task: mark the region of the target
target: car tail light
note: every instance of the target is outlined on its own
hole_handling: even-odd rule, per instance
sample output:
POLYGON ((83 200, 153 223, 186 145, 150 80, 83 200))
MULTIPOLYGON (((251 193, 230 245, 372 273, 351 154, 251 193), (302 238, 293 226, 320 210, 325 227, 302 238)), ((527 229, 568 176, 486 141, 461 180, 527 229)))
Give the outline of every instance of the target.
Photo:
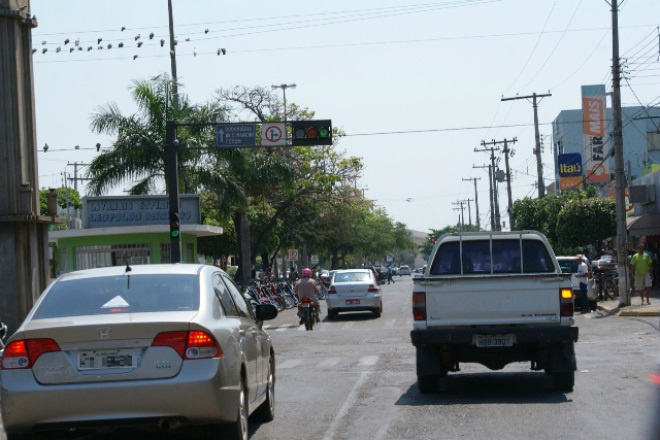
POLYGON ((573 302, 574 302, 573 290, 570 288, 562 288, 559 293, 560 299, 560 317, 572 317, 574 314, 574 306, 573 302))
POLYGON ((653 383, 657 385, 660 385, 660 374, 650 374, 648 377, 649 380, 653 383))
POLYGON ((5 348, 2 359, 2 369, 23 369, 30 368, 42 354, 52 352, 57 352, 61 349, 54 340, 47 338, 38 339, 18 340, 11 343, 5 348))
POLYGON ((328 294, 337 294, 337 292, 335 286, 331 286, 328 291, 328 294))
POLYGON ((413 316, 415 321, 426 321, 426 296, 424 292, 414 292, 413 295, 413 316))
POLYGON ((372 285, 369 286, 368 291, 368 292, 372 293, 376 293, 380 291, 379 290, 376 286, 372 284, 372 285))
POLYGON ((223 356, 223 352, 219 345, 211 335, 202 331, 192 331, 188 332, 182 331, 177 331, 173 332, 164 332, 158 334, 152 343, 152 346, 165 346, 173 348, 182 358, 190 360, 194 359, 215 358, 219 358, 223 356))

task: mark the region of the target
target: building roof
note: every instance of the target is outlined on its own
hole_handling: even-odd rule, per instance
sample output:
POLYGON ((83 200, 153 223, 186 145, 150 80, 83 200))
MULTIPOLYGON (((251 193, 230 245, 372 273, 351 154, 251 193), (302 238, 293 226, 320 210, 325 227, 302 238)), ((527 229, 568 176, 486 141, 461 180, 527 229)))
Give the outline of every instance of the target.
MULTIPOLYGON (((134 234, 163 233, 167 234, 169 231, 169 225, 146 225, 142 226, 123 226, 103 228, 73 229, 54 231, 49 231, 49 241, 56 241, 59 239, 98 236, 123 235, 134 234)), ((224 228, 208 225, 187 225, 183 224, 180 228, 181 233, 190 234, 197 237, 222 235, 224 228)))

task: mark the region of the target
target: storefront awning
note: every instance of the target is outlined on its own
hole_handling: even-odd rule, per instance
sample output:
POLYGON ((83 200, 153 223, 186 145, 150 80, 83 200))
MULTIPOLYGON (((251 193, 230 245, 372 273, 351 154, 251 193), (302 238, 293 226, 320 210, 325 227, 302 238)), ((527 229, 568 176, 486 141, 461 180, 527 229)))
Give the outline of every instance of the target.
MULTIPOLYGON (((82 229, 73 229, 54 231, 49 231, 49 241, 57 241, 57 239, 66 238, 101 236, 129 234, 163 233, 165 234, 169 233, 169 225, 145 225, 143 226, 124 226, 104 228, 82 229)), ((189 234, 198 237, 218 235, 222 235, 223 231, 221 227, 206 225, 187 225, 183 224, 180 229, 182 234, 189 234)))
POLYGON ((653 235, 660 235, 660 214, 648 214, 646 215, 631 217, 627 218, 627 227, 629 236, 639 237, 653 235))

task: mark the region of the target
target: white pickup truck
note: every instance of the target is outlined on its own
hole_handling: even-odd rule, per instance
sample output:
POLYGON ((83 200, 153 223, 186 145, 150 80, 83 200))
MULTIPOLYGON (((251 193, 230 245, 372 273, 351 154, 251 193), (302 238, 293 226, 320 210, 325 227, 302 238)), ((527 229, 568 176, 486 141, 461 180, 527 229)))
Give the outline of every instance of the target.
POLYGON ((478 363, 497 371, 512 362, 531 362, 531 370, 543 370, 552 377, 554 387, 561 391, 572 391, 576 364, 574 345, 578 338, 578 328, 574 326, 574 299, 569 275, 563 275, 553 251, 546 238, 540 233, 533 231, 488 232, 445 234, 438 239, 430 257, 428 267, 422 276, 413 279, 413 328, 411 338, 416 350, 418 386, 422 393, 437 391, 440 379, 446 377, 448 372, 458 372, 460 362, 478 363))

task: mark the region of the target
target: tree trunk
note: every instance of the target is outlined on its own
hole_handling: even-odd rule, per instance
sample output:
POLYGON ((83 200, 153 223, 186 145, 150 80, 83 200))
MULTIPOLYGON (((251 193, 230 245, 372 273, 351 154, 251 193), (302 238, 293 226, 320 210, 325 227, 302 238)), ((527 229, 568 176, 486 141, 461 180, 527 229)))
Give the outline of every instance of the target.
POLYGON ((269 254, 268 252, 262 252, 260 256, 261 256, 262 266, 262 271, 265 272, 269 269, 270 265, 270 261, 269 254))
POLYGON ((250 227, 246 213, 236 213, 234 216, 234 222, 239 244, 239 266, 236 278, 240 284, 248 285, 252 277, 252 266, 251 243, 250 227))
POLYGON ((336 252, 332 252, 331 257, 332 257, 331 262, 331 269, 333 270, 337 270, 339 265, 339 260, 338 253, 336 252))

